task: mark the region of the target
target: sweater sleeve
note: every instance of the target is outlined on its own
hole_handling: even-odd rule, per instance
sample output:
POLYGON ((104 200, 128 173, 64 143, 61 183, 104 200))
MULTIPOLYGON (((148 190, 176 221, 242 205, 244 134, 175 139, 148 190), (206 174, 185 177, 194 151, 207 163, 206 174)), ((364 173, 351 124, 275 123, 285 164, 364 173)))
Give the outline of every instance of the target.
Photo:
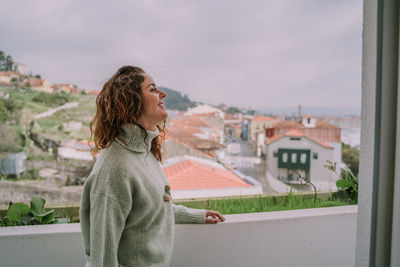
POLYGON ((129 212, 121 203, 107 196, 97 193, 94 197, 90 219, 90 266, 118 266, 118 247, 121 236, 125 226, 125 222, 129 212))
POLYGON ((205 210, 199 209, 188 208, 188 207, 182 205, 178 205, 172 204, 174 213, 175 223, 179 224, 182 223, 196 223, 201 224, 205 223, 205 210))

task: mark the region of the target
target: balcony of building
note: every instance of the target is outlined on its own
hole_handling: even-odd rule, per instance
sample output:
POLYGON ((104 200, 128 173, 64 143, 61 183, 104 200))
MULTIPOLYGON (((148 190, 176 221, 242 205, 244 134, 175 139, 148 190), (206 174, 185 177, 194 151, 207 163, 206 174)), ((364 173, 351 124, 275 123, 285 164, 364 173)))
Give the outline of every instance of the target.
MULTIPOLYGON (((400 135, 399 70, 399 2, 395 0, 365 0, 363 18, 362 109, 361 150, 359 202, 358 207, 354 206, 236 215, 227 215, 227 222, 215 225, 177 225, 173 256, 171 266, 400 266, 400 170, 400 135)), ((84 266, 83 247, 79 224, 59 225, 12 227, 0 229, 0 266, 84 266)))

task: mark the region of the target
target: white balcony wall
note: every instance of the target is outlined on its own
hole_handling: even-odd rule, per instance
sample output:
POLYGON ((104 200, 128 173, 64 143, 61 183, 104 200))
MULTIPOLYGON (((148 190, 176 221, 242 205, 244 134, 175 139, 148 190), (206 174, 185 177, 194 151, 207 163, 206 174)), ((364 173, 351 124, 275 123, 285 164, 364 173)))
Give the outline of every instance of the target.
MULTIPOLYGON (((208 266, 249 266, 294 266, 298 267, 319 266, 354 266, 355 258, 355 241, 357 206, 352 206, 260 213, 228 215, 225 223, 214 225, 176 225, 175 243, 171 266, 185 267, 208 266)), ((13 227, 0 228, 0 266, 42 266, 84 266, 85 261, 79 223, 67 225, 56 225, 13 227)))

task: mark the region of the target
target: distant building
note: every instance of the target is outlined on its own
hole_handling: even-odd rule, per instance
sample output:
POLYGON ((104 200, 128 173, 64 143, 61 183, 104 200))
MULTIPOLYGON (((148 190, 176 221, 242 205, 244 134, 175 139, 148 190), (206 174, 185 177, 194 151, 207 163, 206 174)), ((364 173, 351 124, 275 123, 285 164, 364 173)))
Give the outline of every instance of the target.
POLYGON ((208 105, 198 105, 197 107, 191 108, 183 114, 186 116, 189 116, 197 114, 202 114, 213 113, 217 112, 218 116, 222 119, 224 118, 225 113, 221 110, 208 105))
POLYGON ((334 162, 335 158, 334 147, 330 145, 317 140, 306 134, 301 132, 297 129, 292 129, 281 135, 277 135, 267 141, 267 164, 269 173, 278 180, 291 184, 304 183, 295 172, 298 171, 303 177, 307 177, 312 183, 316 185, 319 190, 336 190, 335 182, 339 178, 324 166, 327 160, 334 162))
POLYGON ((177 140, 209 155, 212 157, 214 157, 220 153, 217 151, 225 147, 225 145, 221 143, 221 135, 223 132, 217 127, 213 127, 209 124, 205 122, 204 118, 197 116, 182 116, 184 117, 175 118, 171 123, 171 125, 168 129, 167 134, 167 138, 171 137, 177 140))
POLYGON ((262 116, 258 115, 258 116, 253 117, 250 122, 249 133, 252 141, 255 142, 257 137, 257 133, 260 132, 265 132, 266 127, 276 122, 276 119, 266 116, 262 116))
POLYGON ((47 80, 38 79, 34 78, 29 78, 31 79, 26 79, 22 82, 22 86, 30 86, 33 90, 45 92, 50 93, 51 93, 55 90, 50 86, 50 82, 47 80))
POLYGON ((9 76, 6 72, 0 72, 0 84, 2 84, 7 85, 11 83, 11 80, 9 76))
POLYGON ((100 90, 92 90, 85 92, 89 95, 98 95, 100 92, 100 90))
POLYGON ((252 195, 262 193, 262 186, 254 179, 250 177, 244 176, 237 172, 226 169, 224 166, 218 163, 213 160, 196 158, 196 157, 185 156, 170 159, 163 167, 167 178, 170 184, 171 188, 172 197, 176 199, 189 198, 214 197, 225 196, 252 195))
POLYGON ((13 79, 17 79, 18 82, 21 75, 19 73, 10 71, 6 71, 8 72, 0 72, 0 84, 3 84, 7 85, 11 84, 11 83, 13 79))
POLYGON ((16 72, 17 72, 22 75, 27 76, 31 74, 30 68, 25 64, 16 62, 13 62, 13 64, 15 67, 16 68, 16 72))
POLYGON ((188 155, 189 156, 197 157, 198 158, 213 159, 213 157, 208 154, 201 151, 172 137, 169 137, 163 144, 162 142, 161 150, 163 155, 166 160, 176 157, 188 155))
POLYGON ((59 92, 63 91, 67 93, 79 94, 80 92, 80 91, 75 85, 71 84, 54 84, 50 87, 52 87, 54 92, 59 92))
POLYGON ((329 145, 334 147, 334 154, 333 161, 340 165, 341 161, 341 128, 334 125, 325 121, 315 119, 310 116, 303 117, 301 122, 293 121, 279 121, 267 126, 266 131, 266 135, 267 141, 278 136, 284 136, 289 130, 295 129, 300 132, 318 141, 329 145))

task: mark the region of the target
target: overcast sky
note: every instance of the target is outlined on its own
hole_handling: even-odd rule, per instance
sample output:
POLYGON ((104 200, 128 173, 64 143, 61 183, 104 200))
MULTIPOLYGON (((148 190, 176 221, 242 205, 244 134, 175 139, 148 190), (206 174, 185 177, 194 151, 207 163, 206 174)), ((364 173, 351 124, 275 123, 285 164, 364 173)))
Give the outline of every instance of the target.
POLYGON ((105 81, 121 66, 127 64, 140 66, 153 77, 158 85, 168 87, 189 95, 192 100, 216 104, 223 103, 236 106, 257 108, 296 106, 361 107, 361 46, 362 24, 362 0, 273 0, 241 1, 225 0, 179 1, 175 0, 117 1, 23 1, 7 0, 1 2, 0 31, 0 50, 12 55, 15 61, 27 64, 34 74, 39 73, 51 83, 73 83, 86 90, 100 89, 105 81))

